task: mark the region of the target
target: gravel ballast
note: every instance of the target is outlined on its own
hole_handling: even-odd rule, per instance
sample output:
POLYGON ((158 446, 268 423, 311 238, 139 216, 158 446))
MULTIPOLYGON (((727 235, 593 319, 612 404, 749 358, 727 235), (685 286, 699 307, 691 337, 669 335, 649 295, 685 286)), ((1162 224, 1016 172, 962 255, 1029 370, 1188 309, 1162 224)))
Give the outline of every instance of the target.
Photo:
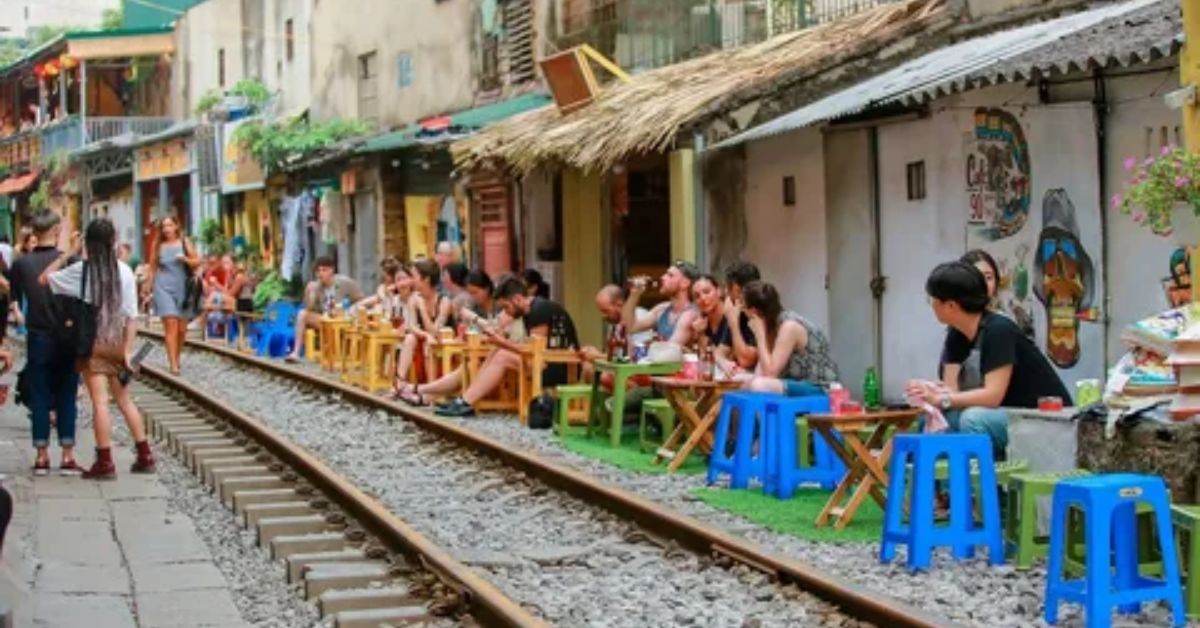
POLYGON ((744 626, 860 626, 825 602, 795 588, 773 585, 763 574, 743 567, 720 569, 704 558, 673 547, 659 547, 634 527, 593 506, 551 490, 535 480, 434 437, 394 416, 348 404, 335 395, 314 392, 299 383, 234 366, 229 360, 192 351, 184 358, 184 379, 258 419, 313 453, 467 564, 478 570, 508 595, 556 626, 649 626, 653 625, 744 626))
MULTIPOLYGON (((691 489, 704 484, 703 476, 668 476, 633 474, 562 449, 549 433, 523 429, 513 418, 485 417, 450 421, 559 464, 567 466, 758 543, 770 551, 804 562, 815 568, 901 600, 955 623, 968 626, 1046 626, 1042 619, 1045 573, 1042 567, 1022 572, 1009 565, 992 568, 984 558, 956 562, 943 552, 936 556, 932 570, 915 574, 904 568, 902 559, 891 565, 879 564, 877 543, 826 544, 813 542, 769 531, 740 517, 714 509, 690 496, 691 489)), ((188 380, 226 397, 248 397, 255 407, 272 405, 268 398, 280 393, 299 399, 303 394, 296 383, 286 382, 260 371, 253 379, 241 375, 245 368, 226 358, 191 351, 185 360, 184 373, 188 380)), ((406 434, 416 429, 381 411, 348 408, 343 403, 340 412, 352 414, 351 423, 369 422, 380 435, 386 427, 406 434)), ((1115 626, 1168 626, 1170 615, 1163 604, 1150 604, 1137 616, 1114 616, 1115 626)), ((1059 626, 1082 626, 1081 611, 1073 605, 1062 605, 1059 626)), ((713 624, 707 615, 697 615, 693 621, 700 625, 713 624)), ((725 596, 727 590, 710 590, 710 595, 725 596)), ((573 618, 588 624, 593 620, 586 616, 573 618)), ((596 568, 586 572, 587 577, 597 577, 596 568)), ((346 438, 346 446, 352 447, 353 439, 346 438)), ((655 617, 661 621, 669 617, 659 614, 655 617)), ((353 465, 360 457, 345 461, 353 465)))

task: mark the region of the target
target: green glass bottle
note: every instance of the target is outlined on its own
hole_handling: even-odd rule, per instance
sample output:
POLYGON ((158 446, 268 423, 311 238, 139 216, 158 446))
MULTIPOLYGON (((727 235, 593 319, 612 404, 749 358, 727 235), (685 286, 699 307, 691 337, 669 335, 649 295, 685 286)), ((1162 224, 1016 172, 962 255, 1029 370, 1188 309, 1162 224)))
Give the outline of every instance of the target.
POLYGON ((866 372, 863 387, 863 397, 864 405, 867 410, 876 410, 882 406, 880 383, 874 367, 869 367, 866 372))

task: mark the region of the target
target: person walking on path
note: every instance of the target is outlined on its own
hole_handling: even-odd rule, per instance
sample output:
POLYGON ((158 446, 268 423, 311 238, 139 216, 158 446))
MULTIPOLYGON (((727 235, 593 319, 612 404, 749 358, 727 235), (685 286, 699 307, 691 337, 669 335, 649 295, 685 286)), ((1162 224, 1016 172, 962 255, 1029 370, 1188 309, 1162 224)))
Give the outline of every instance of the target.
POLYGON ((146 284, 152 290, 154 311, 162 319, 169 369, 174 376, 180 373, 180 356, 186 337, 188 323, 197 316, 197 305, 188 293, 189 279, 203 261, 192 244, 182 233, 177 219, 172 216, 160 218, 155 244, 151 247, 146 284))
MULTIPOLYGON (((96 462, 82 475, 85 479, 108 480, 117 478, 111 451, 111 412, 109 408, 110 390, 125 418, 128 429, 135 442, 136 459, 130 470, 135 473, 151 473, 155 471, 155 460, 149 446, 141 414, 118 376, 124 370, 133 370, 130 363, 137 332, 137 297, 135 277, 131 268, 117 259, 115 232, 112 221, 99 217, 88 224, 84 240, 85 259, 67 265, 68 255, 61 255, 44 270, 39 280, 57 295, 79 295, 85 283, 84 299, 94 306, 96 315, 95 341, 90 357, 79 360, 77 367, 83 376, 93 407, 93 424, 96 446, 96 462)), ((78 254, 79 245, 77 235, 73 247, 78 254)))
POLYGON ((16 258, 11 269, 12 300, 26 305, 25 326, 28 334, 25 373, 29 387, 33 445, 36 449, 34 475, 48 475, 50 468, 48 448, 51 428, 51 412, 55 412, 58 441, 62 449, 60 472, 64 474, 79 473, 79 467, 74 457, 75 433, 77 413, 76 396, 79 380, 73 364, 74 348, 62 346, 55 333, 55 317, 50 289, 38 282, 40 275, 62 253, 56 247, 61 227, 61 219, 55 212, 43 210, 32 218, 33 231, 38 243, 34 249, 16 258))

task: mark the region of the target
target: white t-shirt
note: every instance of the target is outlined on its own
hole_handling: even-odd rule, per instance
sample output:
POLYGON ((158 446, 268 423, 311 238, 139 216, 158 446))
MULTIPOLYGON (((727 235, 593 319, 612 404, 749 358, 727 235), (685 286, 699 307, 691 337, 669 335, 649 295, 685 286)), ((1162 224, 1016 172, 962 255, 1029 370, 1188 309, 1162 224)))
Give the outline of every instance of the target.
MULTIPOLYGON (((53 294, 75 296, 79 294, 82 281, 83 261, 77 261, 69 266, 49 275, 49 286, 53 294)), ((121 309, 127 317, 136 318, 138 314, 137 309, 137 298, 136 281, 132 269, 124 262, 118 260, 118 266, 121 285, 121 309)), ((95 287, 89 281, 88 292, 84 299, 90 303, 94 303, 95 287)))
POLYGON ((2 258, 6 268, 11 269, 13 262, 13 249, 11 245, 7 243, 0 243, 0 258, 2 258))

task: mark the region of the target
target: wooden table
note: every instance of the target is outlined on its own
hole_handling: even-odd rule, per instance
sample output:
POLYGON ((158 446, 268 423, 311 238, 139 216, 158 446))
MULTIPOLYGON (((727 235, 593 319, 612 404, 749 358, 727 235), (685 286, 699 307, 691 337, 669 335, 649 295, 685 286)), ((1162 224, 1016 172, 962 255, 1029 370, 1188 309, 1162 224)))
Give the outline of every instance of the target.
POLYGON ((651 376, 661 376, 674 375, 680 371, 682 365, 678 362, 641 364, 614 362, 598 359, 594 364, 594 373, 591 398, 589 405, 588 436, 592 435, 594 430, 603 431, 604 423, 603 418, 604 408, 600 385, 603 374, 608 373, 613 374, 612 406, 608 428, 611 447, 619 447, 623 428, 625 397, 628 380, 633 377, 642 375, 651 376))
POLYGON ((344 317, 339 318, 323 317, 320 322, 319 332, 321 359, 321 365, 326 370, 333 371, 339 364, 339 354, 341 350, 341 342, 343 333, 352 326, 352 319, 344 317))
POLYGON ((889 483, 886 468, 892 452, 892 439, 895 434, 905 432, 917 421, 920 411, 916 409, 901 410, 843 415, 808 415, 807 421, 810 428, 820 434, 847 467, 847 472, 836 488, 816 520, 816 526, 825 526, 831 516, 836 516, 835 529, 844 529, 869 494, 882 508, 886 508, 886 490, 889 483), (869 431, 869 436, 865 442, 858 435, 864 431, 869 431), (843 507, 843 502, 848 494, 850 499, 843 507))
POLYGON ((699 445, 705 453, 712 451, 714 438, 710 431, 719 414, 721 398, 726 391, 740 388, 741 382, 729 380, 707 381, 658 376, 652 378, 653 383, 663 394, 674 410, 677 421, 675 429, 664 442, 656 454, 653 463, 657 464, 669 458, 668 472, 675 472, 699 445), (680 440, 684 442, 677 451, 671 450, 680 440))

